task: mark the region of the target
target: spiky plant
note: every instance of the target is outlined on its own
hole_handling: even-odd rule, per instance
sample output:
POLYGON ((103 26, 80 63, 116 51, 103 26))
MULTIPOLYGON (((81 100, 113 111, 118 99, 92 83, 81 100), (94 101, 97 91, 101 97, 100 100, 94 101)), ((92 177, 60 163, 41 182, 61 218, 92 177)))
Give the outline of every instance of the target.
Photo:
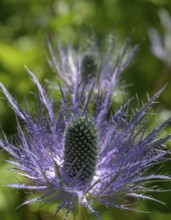
MULTIPOLYGON (((76 88, 80 82, 81 82, 90 88, 94 83, 94 87, 93 93, 102 92, 100 93, 105 93, 108 88, 108 85, 112 78, 115 73, 115 90, 113 95, 118 93, 121 88, 121 78, 120 76, 126 68, 132 59, 138 47, 137 45, 133 47, 130 46, 130 41, 129 37, 121 47, 120 44, 113 36, 108 38, 102 43, 106 46, 100 47, 96 45, 96 41, 93 39, 86 45, 86 49, 80 45, 76 50, 71 43, 67 48, 61 44, 58 45, 58 51, 57 56, 55 53, 50 42, 48 42, 48 46, 50 55, 49 64, 57 73, 63 80, 66 88, 71 87, 76 88), (117 85, 119 81, 119 86, 117 85)), ((125 87, 124 83, 122 86, 125 87)))
MULTIPOLYGON (((26 111, 21 107, 1 83, 0 86, 7 99, 17 116, 18 138, 18 142, 11 142, 5 135, 0 141, 0 146, 14 158, 8 162, 14 165, 17 169, 17 173, 24 178, 23 183, 8 184, 9 186, 19 189, 27 189, 33 193, 33 198, 23 203, 23 205, 33 202, 44 201, 48 203, 55 201, 61 204, 56 209, 55 215, 63 208, 67 208, 65 219, 66 219, 70 210, 74 210, 78 204, 89 209, 99 220, 100 217, 93 207, 93 202, 96 201, 102 204, 123 209, 132 209, 130 203, 129 197, 147 199, 158 201, 148 195, 150 192, 157 191, 150 183, 158 180, 170 180, 171 178, 167 175, 161 174, 151 168, 155 165, 160 164, 169 159, 168 155, 171 152, 163 145, 170 139, 170 135, 164 135, 162 131, 165 126, 170 120, 170 118, 150 132, 147 130, 147 121, 150 116, 149 109, 153 103, 163 90, 158 91, 148 102, 133 115, 129 115, 129 102, 124 104, 116 111, 112 114, 108 114, 110 106, 113 101, 112 96, 116 83, 116 77, 120 68, 116 67, 102 94, 99 101, 100 87, 95 99, 91 100, 91 96, 94 86, 89 90, 80 78, 80 72, 75 70, 74 86, 70 86, 69 90, 59 84, 60 96, 60 104, 57 109, 53 106, 55 101, 51 96, 50 99, 35 76, 27 69, 38 89, 37 96, 38 110, 37 117, 33 117, 26 106, 26 111)), ((68 83, 68 79, 64 72, 64 77, 68 83)))

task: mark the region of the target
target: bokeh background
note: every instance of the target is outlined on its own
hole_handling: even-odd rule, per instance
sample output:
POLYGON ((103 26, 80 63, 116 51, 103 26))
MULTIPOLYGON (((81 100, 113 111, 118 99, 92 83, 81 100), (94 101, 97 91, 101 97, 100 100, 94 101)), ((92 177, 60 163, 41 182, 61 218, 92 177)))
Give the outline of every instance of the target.
MULTIPOLYGON (((165 0, 75 0, 41 0, 37 1, 33 0, 0 0, 0 80, 20 102, 23 102, 23 97, 26 97, 34 111, 34 105, 31 94, 30 94, 35 88, 24 67, 25 64, 40 80, 43 83, 56 77, 48 64, 48 59, 47 38, 51 39, 56 47, 59 40, 65 43, 70 42, 76 44, 79 38, 79 43, 84 43, 85 39, 91 35, 95 35, 99 42, 111 33, 117 36, 118 42, 124 41, 127 37, 131 36, 132 40, 131 45, 139 44, 139 48, 133 60, 122 76, 122 80, 128 85, 132 85, 126 88, 128 98, 137 95, 143 101, 147 100, 147 93, 151 95, 160 88, 169 83, 154 107, 154 112, 158 114, 157 119, 152 121, 151 126, 155 127, 157 123, 162 121, 171 115, 171 17, 171 1, 165 0), (161 36, 161 42, 157 39, 161 36)), ((18 181, 16 175, 10 172, 10 167, 4 160, 10 158, 4 152, 0 152, 0 219, 5 220, 45 220, 51 218, 51 213, 54 209, 56 204, 44 206, 40 204, 35 204, 29 205, 16 209, 27 197, 27 193, 5 187, 5 184, 18 181)), ((134 220, 171 220, 171 192, 166 193, 154 194, 155 198, 159 199, 166 203, 166 206, 152 202, 142 201, 135 202, 141 210, 145 210, 150 213, 144 213, 129 211, 123 211, 96 206, 104 220, 117 220, 121 219, 134 220)), ((16 127, 15 116, 8 106, 2 94, 0 94, 0 123, 6 133, 9 137, 16 133, 16 127)), ((165 164, 164 168, 164 172, 169 172, 171 169, 171 164, 165 164)), ((171 188, 171 182, 161 184, 161 187, 171 188)), ((92 214, 87 213, 87 219, 91 220, 95 219, 92 214)), ((171 129, 169 125, 165 132, 169 133, 171 129)), ((56 217, 56 219, 62 219, 61 215, 56 217)))

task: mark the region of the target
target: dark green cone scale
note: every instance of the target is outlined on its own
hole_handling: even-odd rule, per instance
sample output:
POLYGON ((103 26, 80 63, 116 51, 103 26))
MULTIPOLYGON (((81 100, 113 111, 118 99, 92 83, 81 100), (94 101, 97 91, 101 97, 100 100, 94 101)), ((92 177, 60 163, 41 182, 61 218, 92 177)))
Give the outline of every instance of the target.
POLYGON ((97 158, 98 140, 98 133, 96 125, 90 118, 84 116, 80 116, 80 117, 75 118, 69 125, 66 130, 64 144, 64 162, 63 169, 67 176, 72 179, 76 181, 78 183, 86 183, 90 181, 94 174, 96 165, 97 158))
POLYGON ((90 78, 96 77, 98 69, 97 61, 96 60, 94 56, 89 54, 85 55, 82 61, 81 70, 81 75, 83 79, 87 80, 88 79, 92 79, 90 78))

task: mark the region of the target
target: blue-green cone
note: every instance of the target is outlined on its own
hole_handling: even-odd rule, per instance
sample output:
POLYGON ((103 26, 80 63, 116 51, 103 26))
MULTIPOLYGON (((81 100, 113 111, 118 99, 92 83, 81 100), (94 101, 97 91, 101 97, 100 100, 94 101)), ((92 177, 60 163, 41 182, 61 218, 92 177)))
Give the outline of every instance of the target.
POLYGON ((92 79, 90 78, 96 77, 98 69, 97 61, 96 60, 94 56, 90 54, 86 54, 83 59, 82 61, 81 70, 81 75, 83 79, 87 80, 88 79, 92 79))
POLYGON ((79 184, 83 185, 91 181, 92 178, 95 172, 98 150, 98 132, 96 124, 95 124, 91 118, 85 116, 81 116, 76 118, 71 121, 66 130, 64 144, 64 160, 63 169, 65 173, 69 178, 70 179, 79 184))

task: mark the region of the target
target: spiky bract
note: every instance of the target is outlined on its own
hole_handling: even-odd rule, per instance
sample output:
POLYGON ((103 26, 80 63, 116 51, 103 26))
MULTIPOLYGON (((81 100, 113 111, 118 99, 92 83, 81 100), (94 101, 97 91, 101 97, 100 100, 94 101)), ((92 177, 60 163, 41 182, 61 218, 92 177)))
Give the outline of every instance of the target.
POLYGON ((117 88, 118 81, 120 81, 120 77, 119 77, 128 65, 132 59, 138 46, 130 47, 130 38, 123 44, 118 49, 119 42, 116 41, 112 35, 112 38, 107 39, 103 44, 107 46, 103 49, 96 45, 96 41, 92 40, 90 45, 86 45, 86 49, 82 48, 80 44, 78 49, 73 49, 73 45, 70 45, 66 48, 59 43, 59 56, 57 60, 55 53, 50 43, 48 45, 51 58, 49 62, 51 67, 56 70, 59 76, 64 79, 64 83, 66 83, 66 88, 69 86, 76 88, 80 82, 84 83, 90 88, 94 84, 95 87, 93 91, 95 93, 99 92, 104 93, 107 91, 109 82, 110 82, 115 74, 115 89, 114 93, 118 93, 117 89, 121 89, 121 82, 117 88))

